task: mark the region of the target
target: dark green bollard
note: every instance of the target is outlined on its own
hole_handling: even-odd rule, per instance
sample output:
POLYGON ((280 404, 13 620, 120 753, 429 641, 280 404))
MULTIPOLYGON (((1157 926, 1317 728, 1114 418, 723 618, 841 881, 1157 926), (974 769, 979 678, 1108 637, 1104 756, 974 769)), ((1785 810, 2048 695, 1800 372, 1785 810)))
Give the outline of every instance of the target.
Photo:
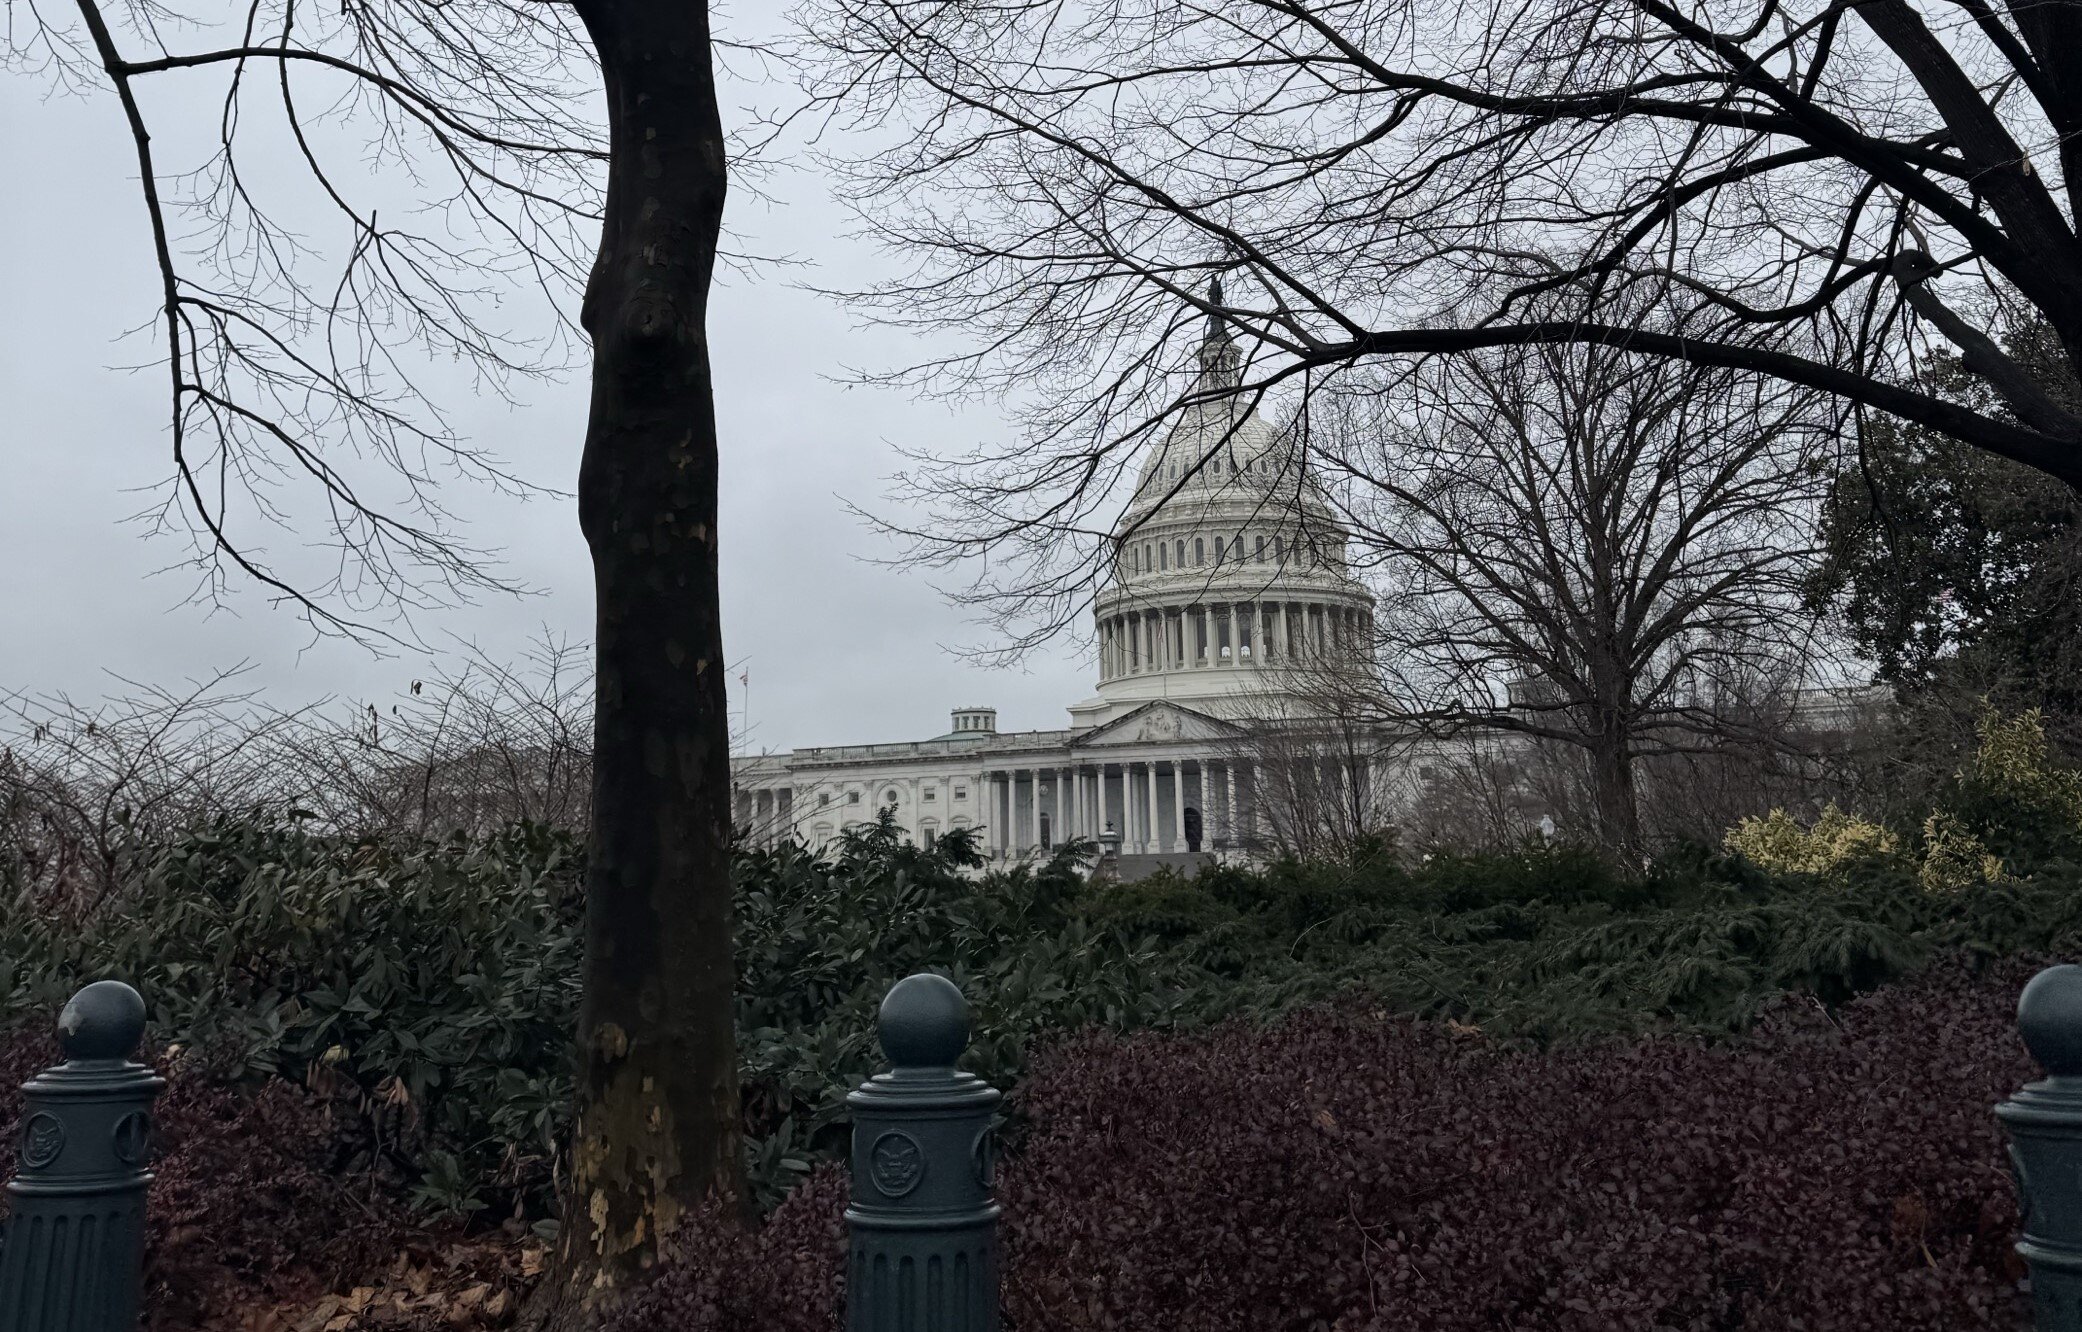
POLYGON ((847 1332, 994 1332, 999 1326, 996 1226, 999 1209, 991 1194, 995 1147, 991 1122, 1001 1093, 955 1066, 969 1039, 967 1005, 958 987, 944 977, 921 973, 897 982, 881 1005, 878 1026, 881 1045, 894 1068, 869 1080, 847 1098, 853 1116, 852 1201, 845 1215, 849 1226, 847 1332))
POLYGON ((13 1332, 134 1332, 138 1325, 151 1135, 151 1106, 166 1083, 146 1066, 131 1061, 144 1030, 145 1006, 136 991, 117 981, 101 981, 85 987, 64 1007, 57 1025, 65 1061, 26 1083, 19 1142, 19 1172, 8 1186, 11 1213, 0 1249, 0 1328, 13 1332))
POLYGON ((2082 966, 2061 965, 2040 972, 2023 988, 2018 1005, 2018 1025, 2027 1047, 2049 1077, 2029 1085, 1995 1109, 2011 1140, 2010 1151, 2024 1223, 2017 1249, 2030 1269, 2037 1332, 2082 1332, 2082 966))

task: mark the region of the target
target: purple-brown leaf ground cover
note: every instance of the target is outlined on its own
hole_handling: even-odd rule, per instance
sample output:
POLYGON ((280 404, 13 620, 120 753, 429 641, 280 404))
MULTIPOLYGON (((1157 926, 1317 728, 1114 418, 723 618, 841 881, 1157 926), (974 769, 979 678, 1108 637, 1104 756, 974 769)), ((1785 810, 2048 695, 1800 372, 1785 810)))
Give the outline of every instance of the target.
MULTIPOLYGON (((1195 1332, 1709 1329, 2012 1331, 2028 1321, 2013 1242, 2017 1207, 1991 1105, 2035 1074, 2013 1030, 2014 998, 2033 966, 2009 961, 1978 975, 1956 960, 1827 1012, 1809 1000, 1779 1001, 1748 1034, 1716 1043, 1661 1035, 1534 1051, 1456 1024, 1409 1021, 1356 1002, 1190 1033, 1086 1034, 1042 1048, 1012 1102, 1011 1149, 1003 1170, 1006 1323, 1014 1332, 1191 1329, 1195 1332)), ((354 1285, 414 1240, 411 1222, 329 1167, 334 1133, 318 1103, 279 1081, 252 1097, 177 1075, 165 1101, 150 1267, 156 1326, 220 1326, 230 1307, 354 1285)), ((844 1180, 827 1166, 750 1230, 711 1216, 688 1230, 683 1257, 618 1320, 620 1332, 827 1332, 840 1326, 844 1180)), ((0 1062, 11 1085, 48 1055, 24 1040, 0 1062)), ((11 1132, 17 1104, 0 1098, 0 1131, 11 1132)))
MULTIPOLYGON (((1717 1043, 1656 1036, 1543 1052, 1505 1047, 1468 1028, 1403 1020, 1357 1005, 1311 1010, 1262 1026, 1237 1021, 1200 1034, 1089 1035, 1041 1053, 1015 1100, 1015 1149, 1002 1172, 1007 1324, 1020 1332, 1180 1328, 1203 1332, 1704 1329, 1964 1332, 2025 1327, 2029 1313, 2012 1253, 2017 1207, 1991 1105, 2035 1074, 2011 1024, 2016 993, 2033 968, 2009 962, 1980 977, 1954 962, 1830 1012, 1789 998, 1743 1038, 1717 1043)), ((836 1327, 840 1190, 830 1181, 791 1196, 752 1238, 706 1238, 621 1321, 621 1329, 708 1332, 758 1315, 772 1327, 810 1332, 836 1327)))

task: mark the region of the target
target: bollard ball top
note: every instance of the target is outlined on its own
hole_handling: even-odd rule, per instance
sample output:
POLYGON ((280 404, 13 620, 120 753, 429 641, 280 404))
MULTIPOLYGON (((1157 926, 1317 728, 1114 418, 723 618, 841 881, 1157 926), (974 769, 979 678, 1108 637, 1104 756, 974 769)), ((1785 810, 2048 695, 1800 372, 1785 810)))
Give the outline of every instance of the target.
POLYGON ((879 1009, 878 1032, 881 1047, 896 1068, 952 1068, 969 1043, 968 1005, 959 987, 943 976, 923 972, 902 979, 891 988, 879 1009))
POLYGON ((2082 1076, 2082 966, 2070 965, 2053 966, 2038 973, 2023 987, 2018 1004, 2018 1024, 2022 1038, 2035 1059, 2051 1077, 2082 1076))
POLYGON ((145 1026, 145 1004, 136 990, 121 981, 105 980, 90 984, 78 991, 62 1010, 58 1022, 58 1035, 62 1052, 68 1060, 124 1060, 138 1048, 145 1026))

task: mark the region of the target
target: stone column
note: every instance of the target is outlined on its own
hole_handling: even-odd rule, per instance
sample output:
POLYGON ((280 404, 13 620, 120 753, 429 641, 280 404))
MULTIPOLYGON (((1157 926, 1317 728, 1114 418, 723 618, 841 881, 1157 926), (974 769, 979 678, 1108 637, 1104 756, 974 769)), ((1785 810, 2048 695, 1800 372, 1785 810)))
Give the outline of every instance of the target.
POLYGON ((1018 829, 1016 851, 1032 851, 1036 841, 1035 810, 1040 802, 1041 790, 1033 778, 1033 771, 1026 775, 1026 818, 1020 818, 1020 770, 1014 768, 1010 782, 1012 789, 1012 826, 1018 829))
POLYGON ((1158 761, 1150 760, 1143 767, 1143 780, 1149 784, 1149 824, 1143 828, 1151 853, 1164 850, 1164 825, 1158 816, 1158 761))
POLYGON ((1008 859, 1017 849, 1017 830, 1013 821, 1014 811, 1015 783, 1013 773, 1002 770, 997 774, 998 800, 1002 807, 1002 817, 995 820, 1000 830, 1000 849, 1008 859))
POLYGON ((1224 824, 1225 836, 1229 846, 1240 849, 1243 840, 1240 821, 1238 817, 1236 765, 1232 762, 1224 764, 1225 791, 1224 824))
POLYGON ((1185 766, 1183 760, 1172 760, 1169 765, 1173 776, 1173 849, 1182 853, 1187 850, 1186 832, 1184 819, 1185 799, 1185 766))
POLYGON ((1139 791, 1134 780, 1136 765, 1125 761, 1122 765, 1122 793, 1121 828, 1124 848, 1138 854, 1141 848, 1139 791))
POLYGON ((1123 765, 1123 831, 1126 845, 1132 847, 1138 855, 1144 850, 1144 834, 1141 827, 1143 818, 1140 791, 1135 781, 1137 765, 1130 763, 1123 765))
POLYGON ((1210 608, 1204 603, 1195 607, 1198 613, 1199 649, 1197 657, 1197 664, 1202 667, 1210 667, 1215 664, 1216 645, 1210 608))
POLYGON ((1245 846, 1258 841, 1258 764, 1245 763, 1240 765, 1243 770, 1237 777, 1237 834, 1245 846))

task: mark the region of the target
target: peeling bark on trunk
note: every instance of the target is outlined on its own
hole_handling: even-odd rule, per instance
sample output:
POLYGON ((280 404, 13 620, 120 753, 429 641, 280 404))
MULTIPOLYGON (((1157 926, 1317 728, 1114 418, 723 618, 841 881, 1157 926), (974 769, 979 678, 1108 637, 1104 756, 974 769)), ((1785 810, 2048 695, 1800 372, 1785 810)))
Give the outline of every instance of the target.
POLYGON ((591 412, 579 482, 580 517, 595 569, 598 668, 594 815, 590 848, 576 1131, 557 1263, 538 1320, 559 1327, 586 1327, 602 1302, 651 1265, 688 1210, 712 1194, 736 1195, 740 1168, 728 853, 730 826, 726 684, 718 605, 717 447, 705 317, 725 195, 726 167, 704 4, 643 0, 582 0, 578 9, 600 56, 612 134, 606 220, 581 319, 595 346, 591 412))

